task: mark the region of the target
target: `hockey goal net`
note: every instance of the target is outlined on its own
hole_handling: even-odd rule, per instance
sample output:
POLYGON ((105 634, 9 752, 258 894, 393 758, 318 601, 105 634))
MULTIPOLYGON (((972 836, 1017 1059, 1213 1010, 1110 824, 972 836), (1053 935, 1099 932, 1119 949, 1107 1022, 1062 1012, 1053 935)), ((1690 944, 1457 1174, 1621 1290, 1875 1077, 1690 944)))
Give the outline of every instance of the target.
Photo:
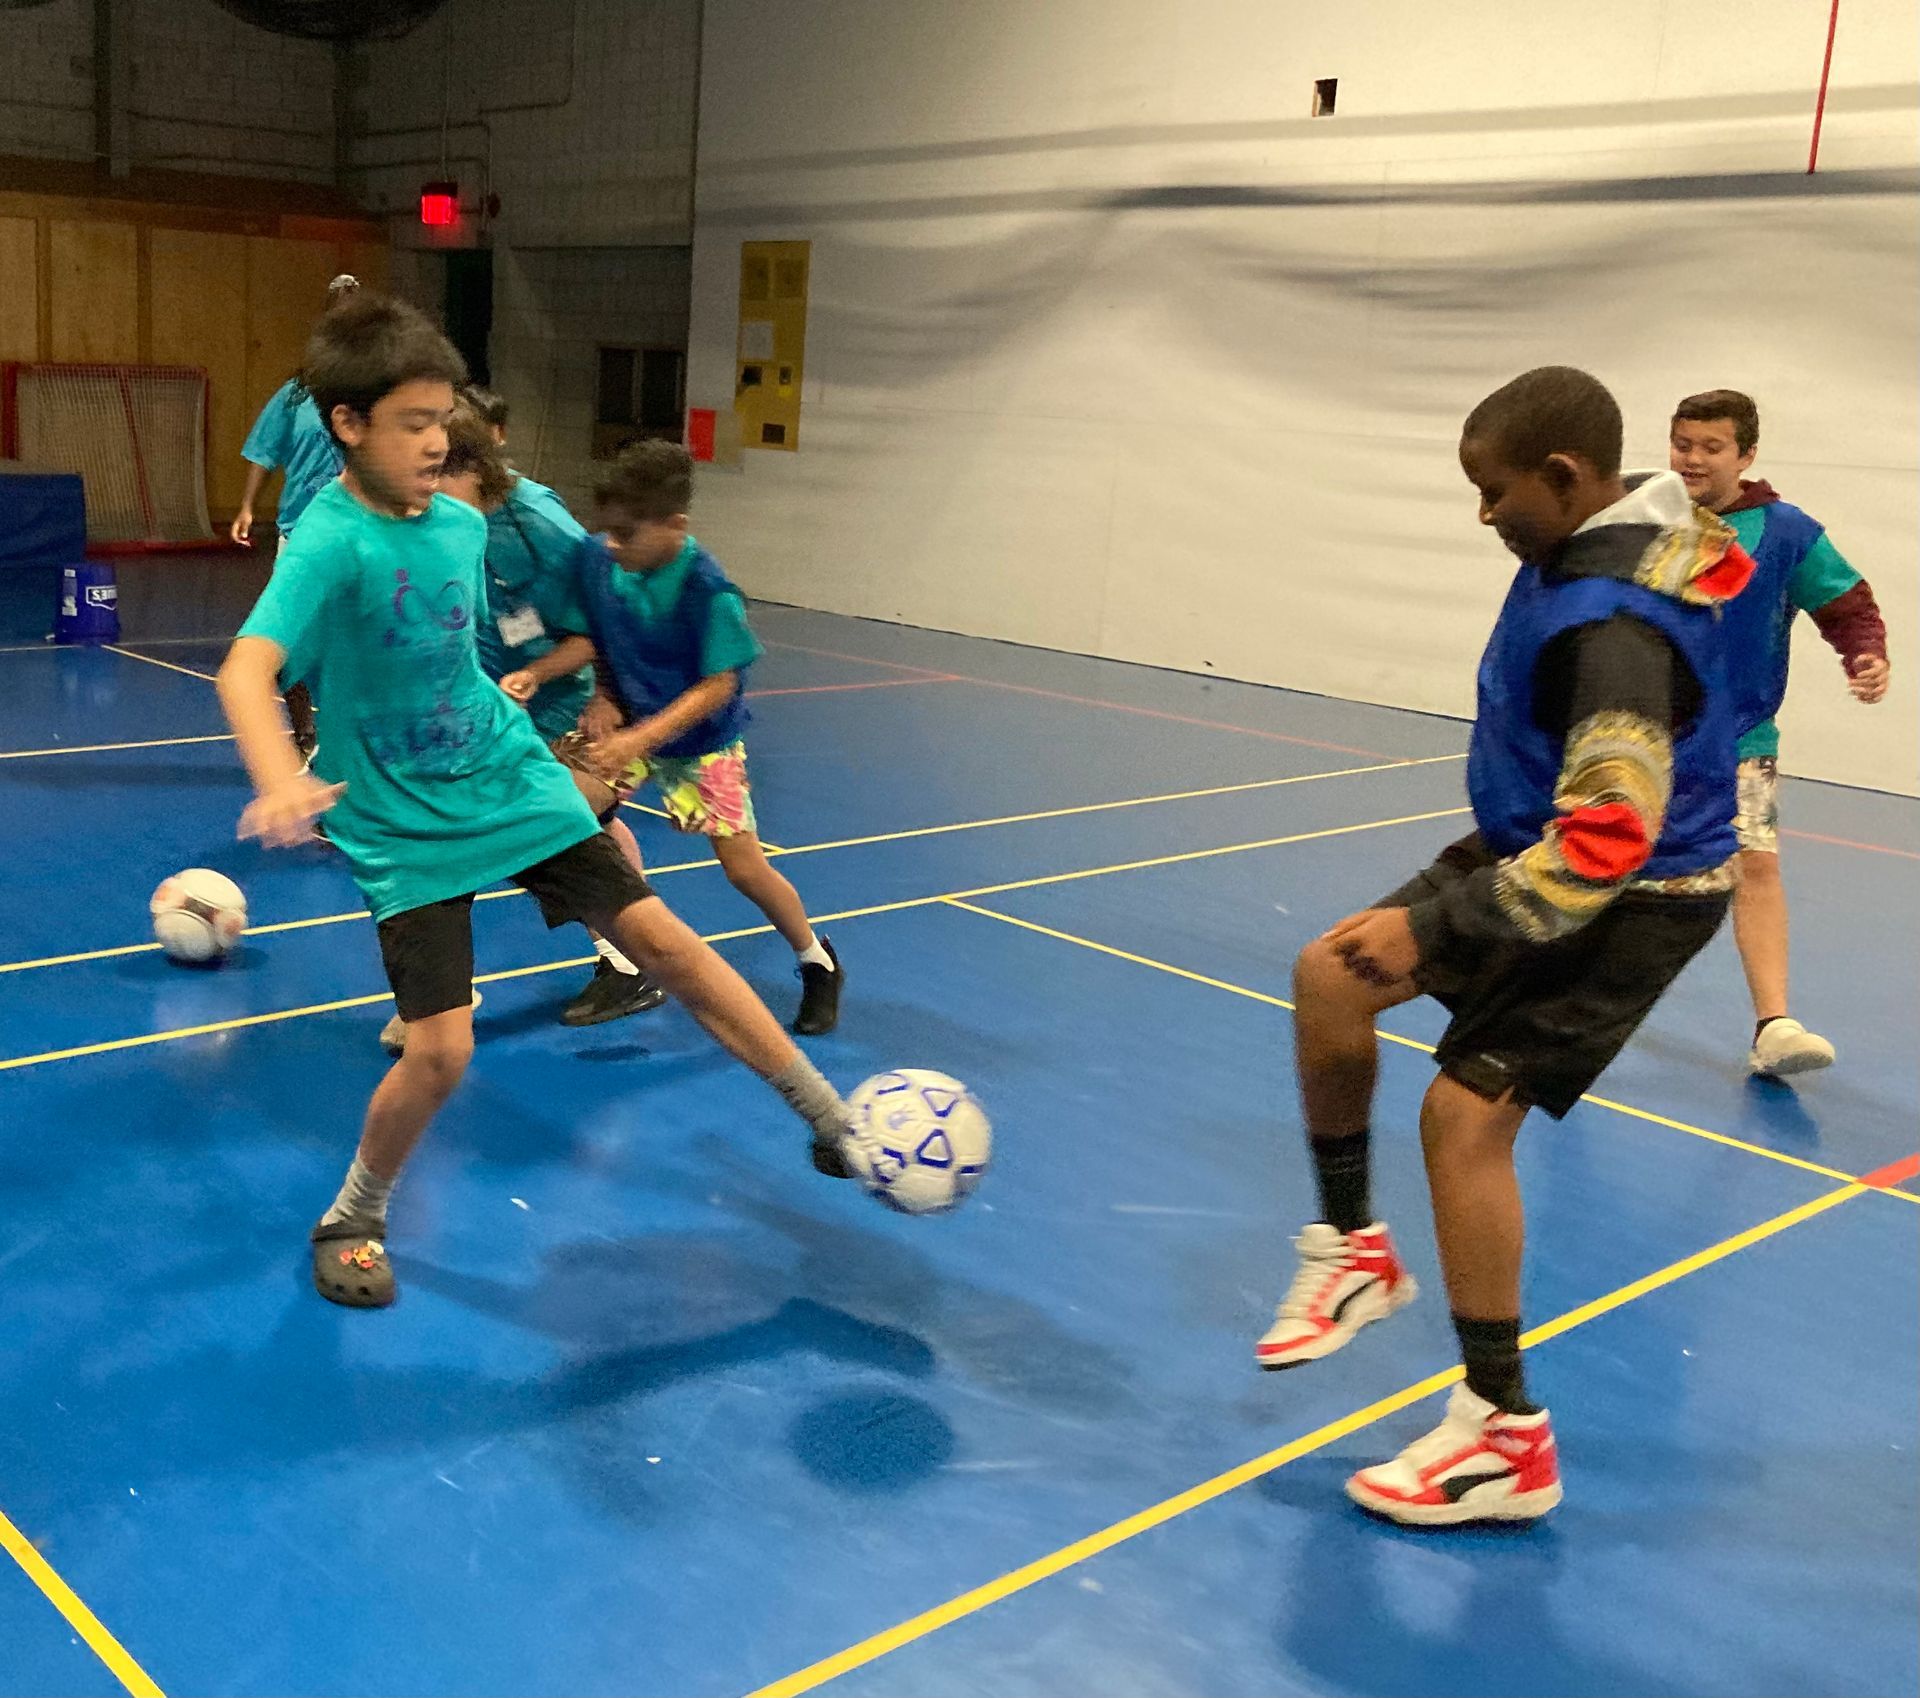
POLYGON ((80 474, 84 484, 89 551, 126 552, 202 547, 214 541, 206 504, 207 376, 193 367, 126 364, 16 363, 4 367, 0 452, 38 469, 80 474))

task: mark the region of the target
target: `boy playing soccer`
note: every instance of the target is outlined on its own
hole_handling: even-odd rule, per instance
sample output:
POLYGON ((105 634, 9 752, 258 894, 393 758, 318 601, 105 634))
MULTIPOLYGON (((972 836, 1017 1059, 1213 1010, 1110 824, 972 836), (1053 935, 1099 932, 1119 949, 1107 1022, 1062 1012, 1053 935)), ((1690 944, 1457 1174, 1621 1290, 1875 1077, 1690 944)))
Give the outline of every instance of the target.
MULTIPOLYGON (((495 681, 553 650, 551 630, 571 605, 575 553, 587 535, 551 490, 510 470, 471 391, 463 391, 447 421, 448 448, 441 467, 440 490, 480 512, 488 522, 484 559, 485 603, 474 622, 481 669, 495 681)), ((666 998, 604 937, 593 939, 604 968, 561 1014, 563 1023, 576 1026, 601 1023, 658 1007, 666 998)), ((573 733, 594 686, 592 667, 586 666, 551 680, 525 705, 541 741, 552 747, 573 733)), ((574 780, 632 864, 640 865, 630 830, 606 804, 615 793, 605 782, 581 773, 574 780)), ((397 1055, 406 1042, 405 1021, 396 1012, 381 1033, 382 1047, 397 1055)))
POLYGON ((1720 923, 1734 882, 1734 705, 1724 685, 1718 610, 1752 572, 1729 527, 1694 507, 1674 473, 1620 476, 1621 413, 1599 381, 1570 367, 1545 367, 1523 374, 1479 403, 1464 424, 1459 460, 1479 494, 1479 515, 1521 563, 1481 662, 1467 782, 1478 829, 1377 905, 1344 919, 1301 951, 1295 970, 1297 1071, 1323 1215, 1296 1239, 1300 1269, 1255 1357, 1275 1369, 1323 1357, 1414 1297, 1414 1286, 1369 1202, 1369 1128, 1377 1062, 1375 1017, 1425 993, 1452 1013, 1419 1120, 1440 1258, 1466 1371, 1439 1427, 1386 1464, 1353 1475, 1347 1492, 1367 1509, 1411 1525, 1537 1518, 1561 1499, 1550 1417, 1527 1397, 1519 1343, 1522 1216, 1512 1145, 1530 1108, 1565 1117, 1720 923))
POLYGON ((758 836, 746 767, 743 672, 762 651, 746 622, 744 597, 687 530, 694 462, 680 444, 650 439, 624 451, 596 488, 597 519, 605 539, 589 539, 578 554, 578 625, 584 631, 500 683, 516 699, 529 700, 542 685, 598 654, 604 686, 581 718, 594 767, 628 793, 652 778, 677 829, 707 836, 730 882, 760 908, 795 953, 804 994, 792 1029, 803 1035, 823 1035, 835 1026, 844 976, 831 942, 816 935, 793 885, 769 862, 758 836))
POLYGON ((394 1301, 394 1277, 385 1246, 389 1197, 410 1152, 463 1075, 473 1052, 471 900, 480 887, 510 878, 535 895, 550 926, 582 919, 615 939, 732 1054, 769 1081, 812 1128, 816 1168, 845 1175, 852 1146, 847 1108, 731 967, 668 910, 602 832, 567 771, 541 743, 531 722, 479 668, 473 627, 483 602, 484 519, 436 490, 461 359, 439 332, 412 307, 363 294, 325 317, 309 342, 302 378, 346 456, 344 472, 318 495, 219 672, 219 694, 256 792, 239 830, 276 846, 304 842, 323 811, 377 922, 383 961, 409 1035, 405 1053, 376 1088, 344 1186, 311 1234, 314 1283, 332 1302, 373 1308, 394 1301), (308 772, 278 720, 276 688, 304 680, 334 729, 308 772))
POLYGON ((1788 1015, 1788 909, 1779 867, 1777 807, 1779 735, 1776 719, 1787 686, 1792 620, 1804 610, 1840 657, 1852 695, 1865 704, 1883 700, 1889 681, 1886 628, 1870 587, 1839 553, 1819 523, 1779 497, 1768 482, 1743 479, 1756 454, 1759 425, 1757 409, 1749 395, 1721 388, 1681 400, 1670 425, 1670 463, 1699 505, 1724 517, 1755 564, 1754 580, 1727 612, 1726 639, 1730 681, 1739 707, 1739 837, 1741 878, 1733 902, 1734 931, 1757 1021, 1748 1066, 1755 1075, 1777 1078, 1824 1068, 1835 1059, 1833 1045, 1788 1015))

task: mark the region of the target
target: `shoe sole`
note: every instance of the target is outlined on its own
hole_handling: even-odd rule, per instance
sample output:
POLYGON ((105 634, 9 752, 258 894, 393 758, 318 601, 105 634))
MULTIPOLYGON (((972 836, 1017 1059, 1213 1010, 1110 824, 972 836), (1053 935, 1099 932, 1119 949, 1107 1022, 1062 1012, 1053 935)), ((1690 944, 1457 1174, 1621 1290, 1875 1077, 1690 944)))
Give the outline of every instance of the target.
POLYGON ((1772 1064, 1765 1064, 1750 1060, 1750 1072, 1752 1076, 1765 1079, 1781 1079, 1820 1071, 1832 1065, 1835 1058, 1832 1054, 1789 1055, 1772 1064))
POLYGON ((1322 1359, 1344 1347, 1364 1326, 1387 1318, 1413 1301, 1418 1296, 1418 1285, 1407 1275, 1386 1299, 1383 1306, 1342 1328, 1326 1334, 1304 1346, 1296 1347, 1283 1357, 1262 1356, 1256 1344, 1255 1361, 1265 1371, 1278 1371, 1322 1359))
POLYGON ((663 1005, 667 999, 663 992, 656 992, 653 996, 641 998, 631 1005, 583 1016, 574 1016, 564 1011, 560 1018, 563 1025, 573 1028, 584 1028, 610 1022, 653 1010, 663 1005))
POLYGON ((1453 1526, 1498 1522, 1508 1523, 1529 1522, 1541 1518, 1562 1501, 1563 1489, 1561 1483, 1485 1503, 1412 1504, 1375 1494, 1355 1479, 1348 1480, 1345 1490, 1350 1499, 1366 1512, 1401 1525, 1423 1527, 1453 1526))

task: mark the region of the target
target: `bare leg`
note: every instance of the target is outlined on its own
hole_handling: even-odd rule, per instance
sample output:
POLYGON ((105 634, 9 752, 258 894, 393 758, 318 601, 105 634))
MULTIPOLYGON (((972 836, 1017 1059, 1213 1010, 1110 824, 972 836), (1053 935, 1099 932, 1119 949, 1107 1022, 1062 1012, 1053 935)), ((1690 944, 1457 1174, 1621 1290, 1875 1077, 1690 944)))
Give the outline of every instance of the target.
POLYGON ((756 833, 742 833, 711 839, 713 850, 731 884, 759 907, 796 954, 811 947, 816 939, 801 899, 791 882, 770 862, 756 833))
POLYGON ((1301 1102, 1310 1139, 1340 1139, 1368 1127, 1377 1069, 1377 1047, 1373 1020, 1385 1009, 1413 999, 1421 993, 1410 980, 1391 986, 1375 986, 1357 977, 1325 941, 1317 939, 1300 952, 1294 971, 1296 1065, 1301 1102))
POLYGON ((1440 1260, 1453 1314, 1473 1320, 1501 1320, 1520 1313, 1520 1277, 1524 1238, 1523 1210, 1513 1160, 1513 1144, 1528 1109, 1509 1095, 1496 1102, 1484 1099, 1443 1074, 1432 1083, 1421 1108, 1421 1135, 1433 1207, 1440 1260))
POLYGON ((1757 1021, 1765 1021, 1788 1013, 1789 927, 1788 909, 1777 853, 1750 850, 1740 853, 1740 881, 1732 903, 1735 936, 1757 1021))
POLYGON ((472 1057, 474 1044, 471 1008, 463 1007, 407 1025, 405 1052, 379 1084, 368 1107, 358 1152, 360 1162, 383 1181, 395 1180, 425 1130, 460 1081, 472 1057))

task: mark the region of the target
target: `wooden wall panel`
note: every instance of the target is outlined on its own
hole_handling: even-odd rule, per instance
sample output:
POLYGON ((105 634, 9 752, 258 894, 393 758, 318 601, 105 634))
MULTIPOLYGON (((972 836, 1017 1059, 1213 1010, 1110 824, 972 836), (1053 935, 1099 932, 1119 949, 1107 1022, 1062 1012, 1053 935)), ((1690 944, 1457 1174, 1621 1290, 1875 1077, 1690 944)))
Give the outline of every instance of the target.
POLYGON ((48 356, 55 361, 133 361, 139 358, 140 297, 137 229, 132 224, 53 219, 50 228, 51 291, 48 356))
POLYGON ((238 507, 245 475, 239 449, 253 418, 248 406, 248 308, 246 239, 240 235, 155 228, 150 233, 149 287, 152 361, 204 367, 209 377, 208 505, 216 520, 228 517, 238 507))
POLYGON ((39 352, 39 298, 36 220, 23 217, 0 217, 0 361, 37 359, 39 352))

